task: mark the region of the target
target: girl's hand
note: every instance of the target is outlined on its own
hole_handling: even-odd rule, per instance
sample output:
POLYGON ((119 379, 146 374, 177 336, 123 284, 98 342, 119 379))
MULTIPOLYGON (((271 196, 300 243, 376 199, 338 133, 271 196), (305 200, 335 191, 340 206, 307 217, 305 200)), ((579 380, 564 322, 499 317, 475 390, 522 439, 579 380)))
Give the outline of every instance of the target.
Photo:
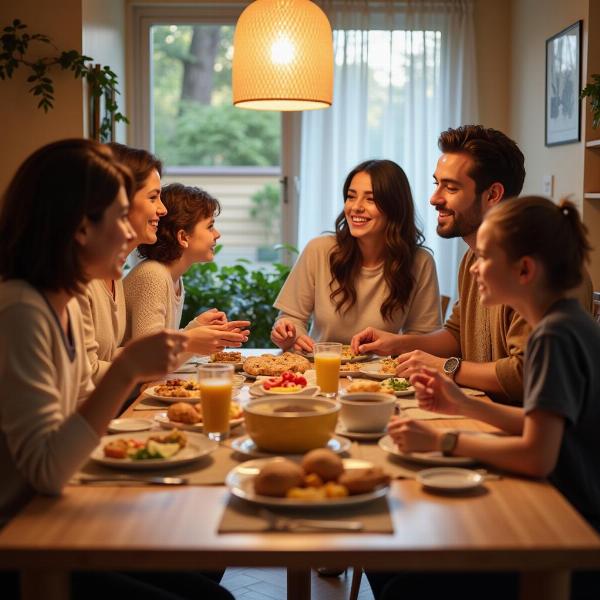
POLYGON ((161 377, 177 367, 179 354, 186 351, 188 344, 187 335, 181 332, 169 330, 163 330, 157 333, 132 340, 126 345, 115 360, 125 365, 129 373, 133 375, 136 382, 149 380, 161 377))
POLYGON ((393 417, 388 425, 388 431, 393 440, 397 445, 401 452, 425 452, 439 450, 440 446, 442 431, 432 427, 422 422, 404 418, 393 417))
POLYGON ((192 352, 196 354, 207 355, 221 351, 226 347, 239 347, 248 340, 249 331, 243 330, 239 327, 235 326, 236 323, 248 323, 247 322, 231 322, 224 325, 214 326, 200 326, 184 332, 188 339, 188 351, 192 352), (229 324, 233 324, 232 328, 228 329, 229 324))
POLYGON ((461 408, 465 402, 468 402, 468 398, 452 380, 435 369, 428 367, 422 367, 418 372, 410 376, 410 382, 415 388, 415 395, 419 402, 419 407, 425 410, 447 414, 461 414, 461 408))
POLYGON ((215 308, 212 308, 196 316, 195 320, 199 326, 206 325, 224 325, 227 321, 227 317, 225 313, 221 311, 219 311, 215 308))
POLYGON ((282 349, 287 350, 293 346, 296 339, 296 329, 294 324, 289 320, 285 318, 281 318, 275 322, 271 332, 271 339, 273 343, 282 349))
POLYGON ((310 353, 314 351, 314 344, 315 344, 314 340, 307 335, 300 335, 296 340, 293 347, 294 351, 301 351, 310 353))

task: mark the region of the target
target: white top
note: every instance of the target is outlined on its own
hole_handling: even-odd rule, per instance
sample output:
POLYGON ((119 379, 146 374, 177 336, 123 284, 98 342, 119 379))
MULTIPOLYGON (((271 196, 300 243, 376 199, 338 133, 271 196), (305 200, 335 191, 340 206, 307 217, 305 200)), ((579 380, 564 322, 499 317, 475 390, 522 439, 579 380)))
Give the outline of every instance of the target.
POLYGON ((67 342, 55 314, 42 295, 27 283, 20 280, 9 280, 0 284, 0 418, 0 523, 9 519, 30 497, 34 491, 50 494, 58 494, 74 473, 80 468, 100 440, 85 419, 75 412, 78 405, 93 389, 84 343, 83 323, 77 301, 73 298, 67 305, 70 326, 72 353, 67 346, 67 342))
POLYGON ((296 325, 297 335, 307 334, 307 323, 312 316, 310 335, 315 341, 333 341, 349 343, 354 334, 369 326, 392 332, 423 334, 439 329, 441 325, 441 312, 438 283, 434 260, 427 250, 420 248, 416 252, 413 267, 415 282, 411 295, 404 309, 396 312, 391 321, 384 320, 379 309, 390 291, 383 276, 383 264, 373 268, 363 267, 355 283, 357 301, 349 311, 338 313, 330 298, 330 288, 331 274, 329 262, 329 254, 336 244, 334 235, 326 235, 310 240, 294 266, 274 304, 280 310, 279 317, 286 317, 296 325))
POLYGON ((125 334, 126 322, 126 315, 125 298, 122 279, 114 280, 114 298, 102 280, 92 280, 87 286, 84 293, 77 296, 84 324, 85 346, 92 371, 92 379, 96 385, 111 365, 117 350, 121 346, 125 334))
POLYGON ((124 287, 126 303, 127 326, 125 336, 127 340, 156 332, 165 328, 179 330, 185 294, 182 279, 178 280, 181 293, 177 293, 170 273, 166 266, 157 261, 147 259, 137 264, 124 279, 124 287))

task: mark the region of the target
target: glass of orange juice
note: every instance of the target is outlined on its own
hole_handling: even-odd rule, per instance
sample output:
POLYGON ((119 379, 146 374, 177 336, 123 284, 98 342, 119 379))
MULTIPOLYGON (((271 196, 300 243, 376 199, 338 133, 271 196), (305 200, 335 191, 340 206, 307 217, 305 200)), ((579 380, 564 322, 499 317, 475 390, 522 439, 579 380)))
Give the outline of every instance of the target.
POLYGON ((198 368, 198 379, 200 386, 200 391, 203 419, 203 431, 211 440, 220 441, 228 437, 230 429, 230 408, 232 396, 232 383, 234 371, 234 364, 201 364, 198 368))
POLYGON ((321 389, 321 394, 327 397, 336 397, 339 386, 339 374, 341 361, 342 347, 342 343, 326 342, 320 342, 315 344, 314 357, 317 384, 321 389))

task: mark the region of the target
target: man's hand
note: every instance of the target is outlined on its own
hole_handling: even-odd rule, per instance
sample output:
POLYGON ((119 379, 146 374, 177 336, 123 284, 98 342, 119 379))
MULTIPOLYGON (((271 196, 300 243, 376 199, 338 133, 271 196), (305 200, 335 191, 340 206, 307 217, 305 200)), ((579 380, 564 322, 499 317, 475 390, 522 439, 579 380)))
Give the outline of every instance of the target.
POLYGON ((397 362, 396 375, 407 379, 413 374, 420 371, 424 367, 428 367, 436 370, 442 372, 446 359, 435 356, 419 350, 416 350, 399 355, 396 359, 397 362))
POLYGON ((419 407, 425 410, 447 414, 461 414, 465 402, 468 402, 468 398, 451 379, 434 369, 428 368, 423 368, 417 373, 413 374, 410 378, 411 384, 415 387, 416 397, 419 402, 419 407))
POLYGON ((396 354, 396 348, 400 339, 400 335, 373 328, 369 327, 353 336, 351 343, 352 351, 356 354, 365 354, 372 353, 383 356, 396 354))
POLYGON ((401 452, 425 452, 439 450, 442 431, 420 421, 397 417, 393 417, 388 425, 388 431, 391 437, 398 447, 401 452))

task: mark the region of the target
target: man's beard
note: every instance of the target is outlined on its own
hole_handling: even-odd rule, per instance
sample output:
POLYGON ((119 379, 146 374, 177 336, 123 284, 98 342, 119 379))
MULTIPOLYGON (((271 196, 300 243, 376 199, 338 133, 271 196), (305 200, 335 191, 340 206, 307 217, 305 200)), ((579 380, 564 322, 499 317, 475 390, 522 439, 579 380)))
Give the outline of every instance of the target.
POLYGON ((443 227, 438 224, 436 230, 438 235, 443 238, 448 239, 458 237, 465 237, 477 231, 482 221, 481 196, 478 196, 474 201, 470 207, 466 211, 459 215, 454 211, 452 223, 443 227))

